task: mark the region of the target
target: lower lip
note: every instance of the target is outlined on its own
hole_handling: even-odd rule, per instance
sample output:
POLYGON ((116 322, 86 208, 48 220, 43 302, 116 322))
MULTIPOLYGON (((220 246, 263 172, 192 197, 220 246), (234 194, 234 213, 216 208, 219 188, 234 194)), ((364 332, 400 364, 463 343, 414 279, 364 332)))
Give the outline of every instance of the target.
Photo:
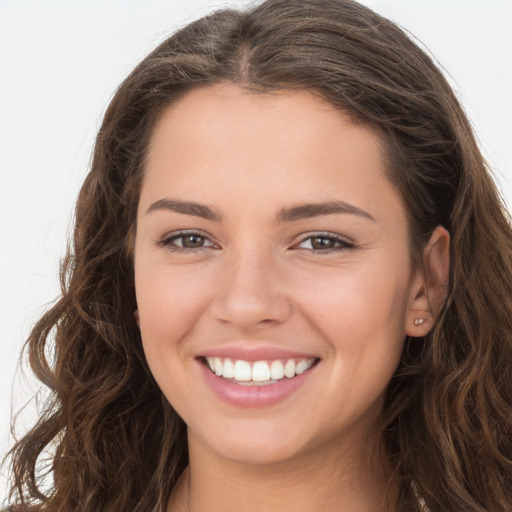
POLYGON ((247 386, 235 382, 216 375, 200 361, 198 361, 202 372, 209 386, 216 395, 225 402, 231 405, 239 407, 262 407, 274 405, 285 400, 298 390, 312 375, 317 365, 314 365, 309 369, 303 373, 292 378, 284 378, 272 384, 247 386))

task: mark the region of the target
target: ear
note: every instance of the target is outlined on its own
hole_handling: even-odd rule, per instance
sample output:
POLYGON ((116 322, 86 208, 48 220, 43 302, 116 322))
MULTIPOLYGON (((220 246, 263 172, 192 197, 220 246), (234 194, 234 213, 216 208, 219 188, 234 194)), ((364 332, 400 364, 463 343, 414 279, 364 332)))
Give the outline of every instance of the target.
POLYGON ((136 309, 135 311, 134 309, 133 315, 136 323, 140 330, 140 317, 138 309, 136 309))
POLYGON ((421 337, 426 335, 432 328, 446 298, 448 289, 450 257, 449 253, 450 243, 450 236, 447 230, 439 225, 434 231, 422 255, 422 267, 417 270, 411 289, 411 299, 406 318, 406 334, 413 337, 421 337))

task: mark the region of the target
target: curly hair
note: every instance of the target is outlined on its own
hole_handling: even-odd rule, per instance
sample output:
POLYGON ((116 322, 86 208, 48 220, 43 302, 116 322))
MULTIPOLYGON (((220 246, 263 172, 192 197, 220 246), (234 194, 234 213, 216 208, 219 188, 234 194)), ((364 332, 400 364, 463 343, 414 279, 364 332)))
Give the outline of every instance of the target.
POLYGON ((421 253, 433 230, 441 224, 451 233, 450 274, 447 296, 433 330, 423 339, 407 339, 400 364, 389 386, 385 406, 381 442, 399 489, 395 511, 420 511, 424 500, 431 512, 509 512, 512 501, 512 233, 510 221, 461 106, 441 72, 432 61, 398 26, 351 0, 269 0, 246 10, 221 9, 179 30, 147 56, 122 83, 109 106, 96 141, 91 168, 77 201, 74 237, 61 269, 62 298, 35 324, 26 345, 33 371, 52 394, 38 423, 12 449, 13 484, 11 495, 13 510, 65 512, 73 511, 132 512, 164 511, 171 490, 188 462, 185 424, 162 395, 146 363, 133 313, 136 308, 132 257, 136 210, 149 141, 158 117, 167 106, 195 88, 228 82, 258 93, 289 89, 312 91, 359 122, 377 128, 386 144, 388 177, 397 188, 409 219, 411 255, 421 265, 421 253), (54 485, 47 495, 41 489, 36 464, 45 449, 53 448, 51 467, 54 485))

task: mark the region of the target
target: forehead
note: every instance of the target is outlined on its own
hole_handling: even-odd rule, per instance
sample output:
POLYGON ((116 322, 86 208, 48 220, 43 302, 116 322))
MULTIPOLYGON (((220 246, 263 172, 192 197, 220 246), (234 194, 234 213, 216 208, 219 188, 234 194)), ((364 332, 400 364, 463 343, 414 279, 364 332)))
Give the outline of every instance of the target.
POLYGON ((344 201, 372 203, 371 193, 382 196, 391 185, 386 177, 386 160, 383 140, 375 130, 360 123, 353 123, 346 114, 312 93, 304 91, 281 91, 277 93, 256 93, 231 85, 219 85, 194 90, 166 109, 156 124, 150 145, 141 199, 156 201, 167 195, 180 195, 208 202, 213 198, 233 202, 236 197, 244 197, 245 201, 264 197, 299 202, 332 199, 326 196, 339 194, 344 201))
POLYGON ((321 130, 330 130, 351 124, 353 129, 370 136, 373 140, 368 142, 383 147, 383 140, 377 128, 361 122, 356 122, 354 116, 328 102, 317 91, 299 90, 285 90, 259 92, 227 83, 193 89, 165 109, 156 122, 152 144, 161 132, 167 131, 167 135, 181 133, 185 135, 184 130, 193 127, 195 137, 213 135, 218 143, 221 131, 211 132, 212 128, 237 131, 237 137, 249 136, 262 129, 272 128, 281 130, 282 135, 292 135, 296 138, 309 138, 314 134, 320 134, 321 130))

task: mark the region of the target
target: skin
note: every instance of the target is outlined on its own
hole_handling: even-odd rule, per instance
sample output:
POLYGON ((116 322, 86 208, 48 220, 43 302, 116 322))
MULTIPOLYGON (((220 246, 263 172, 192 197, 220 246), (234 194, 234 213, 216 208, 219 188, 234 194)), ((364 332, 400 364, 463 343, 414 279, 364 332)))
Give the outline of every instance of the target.
POLYGON ((227 84, 193 91, 165 111, 155 126, 139 202, 135 248, 135 278, 138 320, 147 361, 163 393, 188 426, 190 465, 170 497, 168 511, 340 511, 364 512, 385 510, 384 497, 388 475, 376 448, 384 392, 398 364, 406 335, 423 336, 431 328, 436 312, 430 305, 429 296, 438 297, 447 276, 449 237, 443 228, 436 229, 424 254, 424 270, 413 269, 407 238, 407 220, 399 195, 385 175, 382 141, 373 129, 350 122, 345 115, 308 92, 252 93, 227 84), (211 390, 202 376, 197 358, 206 350, 231 344, 278 347, 312 354, 320 360, 299 390, 287 399, 269 407, 243 408, 222 402, 211 390), (342 201, 364 212, 341 212, 276 222, 278 211, 301 204, 342 201), (222 220, 207 219, 155 205, 169 199, 208 205, 222 220), (183 229, 196 232, 198 249, 171 250, 191 239, 176 238, 183 229), (413 324, 416 318, 424 318, 422 326, 413 324))

